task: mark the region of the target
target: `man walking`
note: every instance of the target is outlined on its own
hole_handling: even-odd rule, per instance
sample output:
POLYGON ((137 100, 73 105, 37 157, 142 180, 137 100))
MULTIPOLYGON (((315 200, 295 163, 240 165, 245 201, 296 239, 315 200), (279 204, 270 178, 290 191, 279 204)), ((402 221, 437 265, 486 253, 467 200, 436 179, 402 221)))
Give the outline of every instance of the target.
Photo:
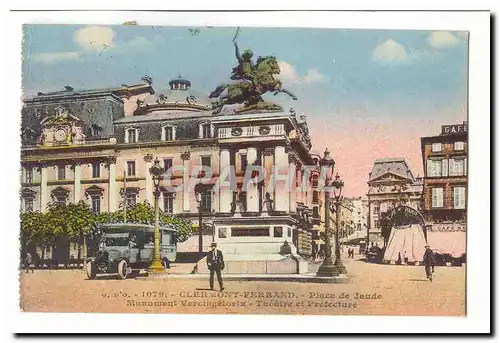
POLYGON ((30 269, 34 274, 34 267, 32 265, 33 261, 32 256, 29 252, 27 254, 26 252, 24 264, 25 264, 26 273, 28 273, 30 269))
POLYGON ((225 267, 224 261, 223 259, 223 255, 221 251, 217 249, 217 244, 214 242, 212 242, 211 245, 212 250, 208 253, 207 258, 207 265, 210 271, 210 289, 214 291, 214 273, 216 273, 218 281, 220 287, 220 291, 224 290, 223 283, 222 279, 221 272, 225 267))
POLYGON ((425 248, 426 250, 423 257, 424 266, 425 266, 426 277, 432 282, 432 273, 434 272, 435 260, 434 254, 431 250, 429 245, 426 245, 425 248))

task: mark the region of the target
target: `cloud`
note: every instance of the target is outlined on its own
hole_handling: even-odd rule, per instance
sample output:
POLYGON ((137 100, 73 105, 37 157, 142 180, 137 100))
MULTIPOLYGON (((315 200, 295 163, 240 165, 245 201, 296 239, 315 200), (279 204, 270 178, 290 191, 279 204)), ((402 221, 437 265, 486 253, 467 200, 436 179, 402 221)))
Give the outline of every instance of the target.
POLYGON ((437 49, 448 48, 457 45, 459 42, 459 38, 448 31, 435 31, 431 33, 427 39, 427 43, 432 47, 437 49))
POLYGON ((325 75, 321 74, 319 70, 315 68, 312 68, 308 70, 306 75, 302 76, 298 73, 294 66, 284 61, 278 61, 279 66, 281 71, 279 77, 281 81, 292 83, 308 83, 308 84, 312 83, 321 82, 325 79, 325 75))
POLYGON ((408 61, 408 54, 406 48, 401 44, 397 42, 391 38, 390 38, 385 41, 377 45, 374 49, 372 55, 372 59, 376 62, 384 64, 399 64, 404 63, 408 61))
POLYGON ((303 78, 303 80, 305 83, 309 83, 320 82, 324 80, 325 76, 319 72, 316 68, 311 68, 313 69, 309 69, 307 73, 303 78))
POLYGON ((62 61, 79 60, 80 60, 80 54, 77 52, 48 52, 46 53, 37 53, 32 55, 33 62, 34 61, 40 63, 46 64, 50 64, 62 61))
POLYGON ((103 48, 112 47, 114 46, 114 39, 116 34, 114 30, 108 27, 98 26, 87 26, 76 31, 74 35, 74 40, 76 44, 85 50, 92 51, 102 51, 103 48))

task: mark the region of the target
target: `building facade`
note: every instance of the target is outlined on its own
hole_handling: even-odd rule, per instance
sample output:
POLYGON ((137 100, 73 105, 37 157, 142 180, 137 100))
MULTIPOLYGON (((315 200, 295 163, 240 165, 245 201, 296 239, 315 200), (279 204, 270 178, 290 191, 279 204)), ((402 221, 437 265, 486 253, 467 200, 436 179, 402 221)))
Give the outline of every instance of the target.
MULTIPOLYGON (((313 225, 319 221, 319 195, 314 189, 317 185, 311 176, 317 174, 301 167, 306 166, 318 167, 318 160, 309 153, 311 143, 305 115, 297 118, 295 111, 235 114, 224 112, 214 115, 205 97, 191 90, 191 83, 181 77, 171 80, 167 89, 154 92, 151 77, 143 77, 143 83, 108 89, 77 91, 70 87, 61 92, 41 93, 32 99, 26 99, 22 115, 22 210, 27 211, 44 211, 52 200, 62 203, 85 201, 95 213, 116 211, 124 206, 146 201, 152 205, 154 186, 149 170, 157 157, 166 171, 160 184, 161 194, 159 205, 162 211, 187 217, 197 222, 199 208, 203 213, 204 221, 213 223, 212 238, 222 244, 228 243, 227 249, 232 250, 231 244, 242 241, 267 241, 274 250, 286 240, 297 253, 308 256, 312 253, 313 225), (260 167, 266 179, 261 179, 256 170, 250 175, 245 174, 250 166, 260 167), (241 223, 238 228, 230 226, 227 219, 241 223), (220 178, 227 180, 231 186, 221 186, 220 178), (269 178, 274 177, 277 185, 271 188, 269 178), (248 176, 257 182, 246 183, 248 176), (229 170, 234 170, 234 174, 226 175, 229 170), (265 230, 250 230, 259 227, 265 230)), ((206 249, 210 242, 205 242, 206 249)))
POLYGON ((424 170, 423 188, 424 206, 423 211, 428 227, 430 243, 435 249, 443 253, 449 253, 457 257, 465 253, 465 234, 467 227, 467 164, 468 148, 467 121, 457 125, 443 125, 441 134, 434 136, 421 138, 421 147, 424 170))
POLYGON ((381 243, 381 232, 380 221, 382 213, 387 212, 400 205, 408 206, 418 211, 422 210, 422 192, 423 186, 422 179, 414 176, 408 164, 404 158, 384 158, 375 160, 372 170, 369 175, 368 186, 369 186, 368 197, 368 221, 369 241, 381 243))

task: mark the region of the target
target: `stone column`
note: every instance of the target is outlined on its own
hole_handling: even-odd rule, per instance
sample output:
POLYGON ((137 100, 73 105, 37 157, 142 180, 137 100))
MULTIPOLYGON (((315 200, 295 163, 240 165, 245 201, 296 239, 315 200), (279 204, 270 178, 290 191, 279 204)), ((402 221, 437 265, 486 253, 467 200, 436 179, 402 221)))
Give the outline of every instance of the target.
POLYGON ((117 157, 113 156, 108 159, 108 195, 108 212, 113 212, 117 210, 117 205, 116 198, 117 194, 116 181, 116 158, 117 157))
POLYGON ((47 176, 47 164, 45 163, 41 163, 40 166, 40 212, 44 212, 46 208, 47 204, 48 197, 47 176))
POLYGON ((288 187, 289 195, 289 211, 290 213, 294 213, 296 212, 297 204, 297 180, 295 160, 294 152, 290 152, 288 156, 288 160, 289 166, 288 165, 289 178, 290 178, 288 187))
POLYGON ((301 166, 299 165, 297 165, 296 172, 296 183, 298 186, 299 187, 296 192, 296 201, 299 202, 304 203, 303 198, 303 192, 302 187, 303 189, 302 180, 302 173, 301 166))
POLYGON ((183 161, 183 211, 185 212, 189 212, 190 210, 190 198, 189 189, 190 173, 189 166, 190 156, 190 152, 188 151, 181 154, 181 158, 183 161))
POLYGON ((81 166, 80 161, 75 161, 74 166, 73 164, 74 178, 74 185, 73 189, 74 201, 75 204, 79 202, 80 201, 81 185, 81 166))
POLYGON ((274 161, 275 173, 274 177, 275 187, 275 210, 280 211, 289 212, 289 204, 288 169, 288 155, 285 150, 285 146, 275 146, 275 157, 274 161))
POLYGON ((231 180, 230 179, 231 176, 229 168, 230 168, 230 153, 229 149, 225 148, 220 148, 220 166, 219 175, 222 175, 223 172, 225 175, 229 174, 228 180, 224 181, 229 181, 229 185, 222 187, 221 188, 219 184, 219 212, 224 213, 231 213, 231 205, 233 198, 232 192, 230 184, 231 180))
POLYGON ((152 167, 153 158, 153 154, 148 154, 144 156, 145 166, 145 191, 146 193, 145 198, 151 206, 152 204, 153 206, 153 181, 152 176, 150 172, 150 168, 152 167))
MULTIPOLYGON (((248 181, 247 185, 246 194, 247 212, 259 212, 259 202, 258 189, 257 184, 248 181)), ((247 162, 248 166, 255 165, 257 161, 257 149, 253 147, 249 147, 247 150, 247 162)))

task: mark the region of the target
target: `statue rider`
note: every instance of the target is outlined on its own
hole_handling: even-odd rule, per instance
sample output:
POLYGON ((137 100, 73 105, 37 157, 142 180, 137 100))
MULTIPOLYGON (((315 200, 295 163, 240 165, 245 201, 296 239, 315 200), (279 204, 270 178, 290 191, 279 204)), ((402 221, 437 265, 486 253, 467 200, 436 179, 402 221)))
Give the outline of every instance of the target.
POLYGON ((251 82, 255 87, 255 76, 254 69, 255 67, 252 61, 253 53, 251 50, 247 49, 240 55, 238 46, 236 42, 234 42, 235 50, 235 54, 239 64, 238 66, 233 68, 231 78, 233 80, 247 80, 251 82))

